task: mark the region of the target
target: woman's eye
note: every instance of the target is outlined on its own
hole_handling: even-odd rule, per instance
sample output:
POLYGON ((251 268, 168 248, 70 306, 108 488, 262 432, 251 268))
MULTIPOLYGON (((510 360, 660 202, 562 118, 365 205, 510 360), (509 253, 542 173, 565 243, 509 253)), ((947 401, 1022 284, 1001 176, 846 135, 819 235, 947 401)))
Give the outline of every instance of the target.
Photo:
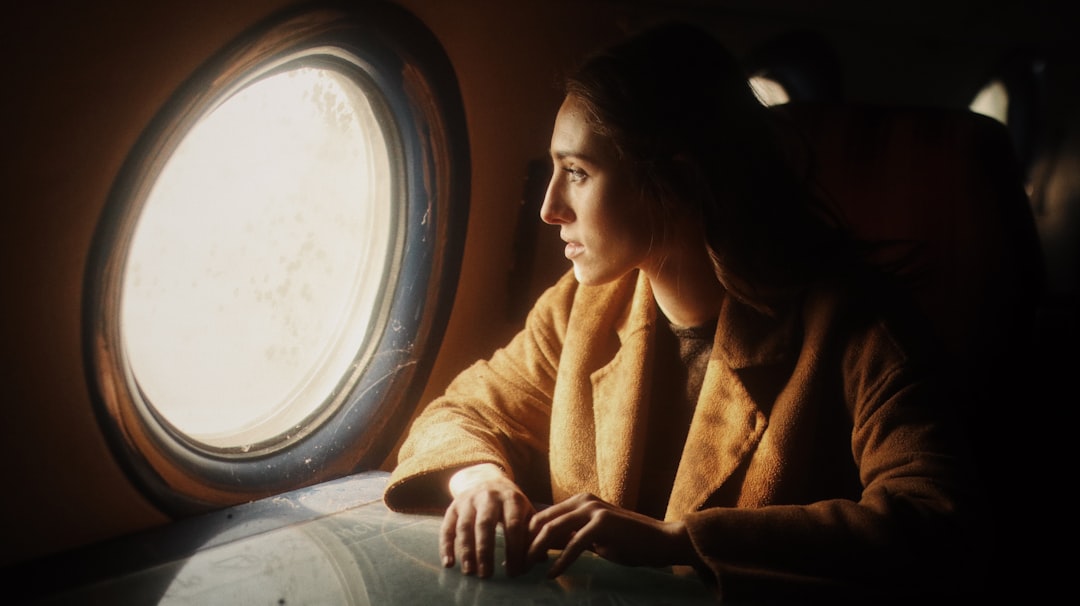
POLYGON ((586 177, 586 173, 582 169, 573 167, 567 167, 563 169, 568 175, 571 182, 580 182, 586 177))

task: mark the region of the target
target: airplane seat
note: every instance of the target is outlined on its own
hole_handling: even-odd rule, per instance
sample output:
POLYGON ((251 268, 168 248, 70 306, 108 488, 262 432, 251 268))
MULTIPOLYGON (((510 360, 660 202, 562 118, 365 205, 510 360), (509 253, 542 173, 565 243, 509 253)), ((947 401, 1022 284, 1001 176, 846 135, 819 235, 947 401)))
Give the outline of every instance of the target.
POLYGON ((1035 221, 1007 128, 995 120, 965 110, 857 105, 795 103, 775 108, 805 136, 820 187, 858 237, 874 242, 902 244, 883 248, 883 256, 904 255, 913 295, 940 337, 950 364, 956 371, 958 392, 980 466, 1001 474, 1003 466, 1022 465, 1022 458, 1011 454, 1018 445, 1014 416, 1000 414, 999 402, 1024 402, 1025 382, 1032 379, 1034 328, 1044 289, 1044 263, 1035 221), (1003 437, 1014 446, 1003 446, 1003 437))

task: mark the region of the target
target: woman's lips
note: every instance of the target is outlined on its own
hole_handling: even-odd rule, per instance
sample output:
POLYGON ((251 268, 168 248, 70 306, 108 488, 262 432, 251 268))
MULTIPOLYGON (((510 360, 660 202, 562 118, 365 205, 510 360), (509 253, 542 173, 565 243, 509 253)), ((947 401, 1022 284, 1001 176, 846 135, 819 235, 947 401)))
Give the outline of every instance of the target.
POLYGON ((565 249, 565 257, 568 259, 572 259, 580 255, 584 252, 585 248, 583 244, 575 242, 567 242, 565 249))

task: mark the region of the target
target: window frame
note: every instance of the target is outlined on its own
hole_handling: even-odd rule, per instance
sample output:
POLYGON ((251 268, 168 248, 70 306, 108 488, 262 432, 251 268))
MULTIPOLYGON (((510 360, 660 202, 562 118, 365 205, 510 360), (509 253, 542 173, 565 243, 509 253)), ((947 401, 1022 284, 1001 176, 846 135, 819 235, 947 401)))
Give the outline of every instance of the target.
POLYGON ((139 488, 157 506, 170 514, 183 514, 243 502, 380 466, 404 429, 421 394, 448 321, 460 268, 468 210, 469 153, 463 106, 453 68, 440 44, 423 24, 404 9, 387 3, 365 3, 362 7, 308 6, 276 14, 251 28, 198 69, 165 104, 143 132, 121 168, 95 232, 85 276, 83 307, 84 358, 95 414, 114 456, 139 488), (368 351, 359 352, 357 370, 341 380, 338 406, 324 406, 290 442, 252 452, 217 452, 196 446, 169 428, 142 399, 123 352, 119 318, 123 273, 134 230, 149 192, 173 151, 193 125, 236 91, 305 57, 318 61, 333 55, 379 89, 388 123, 384 126, 398 170, 395 186, 404 202, 393 277, 385 282, 393 294, 378 313, 368 351))

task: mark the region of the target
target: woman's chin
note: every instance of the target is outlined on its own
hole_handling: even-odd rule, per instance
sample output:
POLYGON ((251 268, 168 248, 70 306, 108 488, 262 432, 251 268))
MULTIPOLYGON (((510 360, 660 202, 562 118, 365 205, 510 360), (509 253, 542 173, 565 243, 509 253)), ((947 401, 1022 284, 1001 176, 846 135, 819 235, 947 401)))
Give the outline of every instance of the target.
POLYGON ((579 284, 587 286, 597 286, 610 283, 626 275, 629 271, 617 272, 608 272, 592 270, 575 261, 573 267, 575 277, 579 284))
POLYGON ((573 262, 573 269, 575 277, 579 284, 589 286, 600 284, 593 272, 589 272, 587 268, 583 268, 582 265, 577 262, 573 262))

